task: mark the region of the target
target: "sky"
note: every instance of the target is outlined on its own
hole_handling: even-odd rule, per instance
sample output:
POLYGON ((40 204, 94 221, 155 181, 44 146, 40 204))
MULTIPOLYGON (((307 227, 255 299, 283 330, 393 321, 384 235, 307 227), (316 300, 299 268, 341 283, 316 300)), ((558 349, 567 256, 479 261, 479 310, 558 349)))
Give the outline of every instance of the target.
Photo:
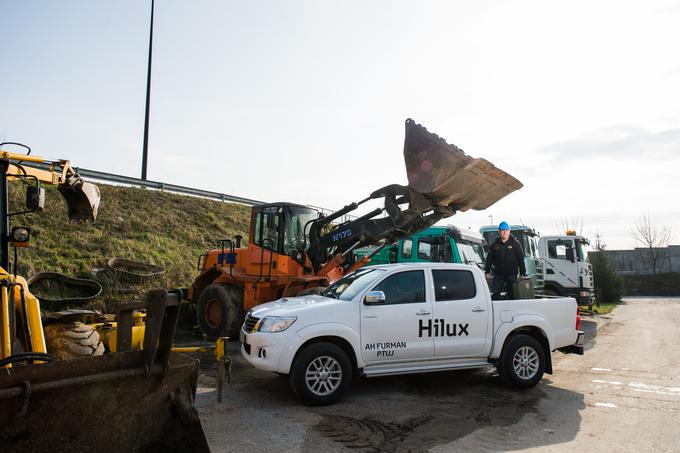
MULTIPOLYGON (((389 183, 407 184, 402 154, 405 118, 412 118, 474 157, 483 157, 520 180, 525 186, 484 211, 463 211, 441 222, 475 230, 491 222, 526 223, 545 235, 561 232, 565 223, 583 225, 582 233, 592 238, 598 231, 609 249, 633 248, 630 230, 642 216, 649 216, 654 224, 671 228, 673 244, 680 244, 680 57, 680 1, 592 1, 560 2, 532 1, 257 1, 253 2, 156 0, 155 8, 148 179, 267 201, 286 201, 338 209, 389 183)), ((140 177, 145 101, 150 1, 120 0, 113 2, 0 0, 0 140, 26 142, 38 156, 69 159, 76 167, 140 177)))

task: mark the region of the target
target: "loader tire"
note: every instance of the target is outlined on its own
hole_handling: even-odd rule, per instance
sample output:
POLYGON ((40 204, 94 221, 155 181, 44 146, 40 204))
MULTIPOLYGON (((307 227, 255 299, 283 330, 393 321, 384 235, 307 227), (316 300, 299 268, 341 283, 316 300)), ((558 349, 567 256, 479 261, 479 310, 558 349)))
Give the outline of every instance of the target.
POLYGON ((61 360, 68 360, 81 357, 94 356, 103 354, 105 349, 98 332, 92 326, 78 322, 71 323, 57 323, 48 325, 44 327, 44 333, 48 352, 61 360))
POLYGON ((198 299, 197 308, 197 321, 202 333, 206 335, 209 340, 215 340, 220 337, 228 336, 232 338, 237 338, 239 330, 243 321, 243 291, 242 287, 229 285, 211 284, 202 291, 198 299))

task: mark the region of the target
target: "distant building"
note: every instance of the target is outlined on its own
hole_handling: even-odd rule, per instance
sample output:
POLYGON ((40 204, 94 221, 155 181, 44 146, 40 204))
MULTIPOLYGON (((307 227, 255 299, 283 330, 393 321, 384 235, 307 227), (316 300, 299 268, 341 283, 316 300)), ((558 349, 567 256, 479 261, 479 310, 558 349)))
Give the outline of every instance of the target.
MULTIPOLYGON (((644 248, 637 248, 632 250, 606 250, 607 257, 618 273, 622 275, 646 275, 653 274, 652 269, 652 263, 649 250, 644 248)), ((664 249, 656 249, 659 253, 659 258, 656 264, 656 273, 680 272, 680 245, 672 245, 664 249)), ((589 252, 589 257, 598 252, 589 252)))

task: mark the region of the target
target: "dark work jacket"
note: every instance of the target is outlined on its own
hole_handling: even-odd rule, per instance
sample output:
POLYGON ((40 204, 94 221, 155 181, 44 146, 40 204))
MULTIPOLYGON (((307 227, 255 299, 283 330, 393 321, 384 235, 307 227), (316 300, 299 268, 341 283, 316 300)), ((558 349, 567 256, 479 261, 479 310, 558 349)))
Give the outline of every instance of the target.
POLYGON ((526 270, 524 259, 524 253, 521 244, 511 234, 509 238, 504 244, 499 236, 490 246, 485 266, 485 272, 489 273, 493 265, 494 270, 494 274, 506 276, 517 276, 519 270, 520 275, 525 276, 526 270))

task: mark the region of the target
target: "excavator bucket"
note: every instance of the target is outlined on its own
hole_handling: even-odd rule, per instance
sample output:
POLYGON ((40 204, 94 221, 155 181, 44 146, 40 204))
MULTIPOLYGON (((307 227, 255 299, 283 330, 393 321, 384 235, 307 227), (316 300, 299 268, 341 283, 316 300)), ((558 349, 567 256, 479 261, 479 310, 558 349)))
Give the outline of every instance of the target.
POLYGON ((481 210, 485 209, 512 192, 521 188, 522 184, 515 178, 484 159, 467 156, 461 149, 447 142, 435 134, 428 132, 426 128, 416 123, 411 119, 407 119, 405 125, 404 157, 410 189, 422 195, 432 203, 433 208, 439 206, 447 206, 456 211, 466 211, 470 209, 481 210))
POLYGON ((96 219, 101 196, 99 189, 96 185, 85 181, 77 174, 69 177, 64 184, 59 184, 58 189, 67 204, 69 220, 74 220, 78 222, 95 221, 96 219))
MULTIPOLYGON (((53 453, 83 451, 178 452, 182 451, 205 452, 209 450, 194 404, 199 368, 198 361, 188 356, 170 351, 182 294, 158 290, 151 292, 146 303, 147 317, 143 350, 133 351, 119 339, 119 352, 64 361, 32 364, 13 363, 11 367, 0 369, 0 449, 4 451, 48 451, 53 453)), ((122 324, 132 327, 132 311, 142 304, 127 304, 119 313, 119 338, 131 337, 131 331, 124 333, 122 324)))

